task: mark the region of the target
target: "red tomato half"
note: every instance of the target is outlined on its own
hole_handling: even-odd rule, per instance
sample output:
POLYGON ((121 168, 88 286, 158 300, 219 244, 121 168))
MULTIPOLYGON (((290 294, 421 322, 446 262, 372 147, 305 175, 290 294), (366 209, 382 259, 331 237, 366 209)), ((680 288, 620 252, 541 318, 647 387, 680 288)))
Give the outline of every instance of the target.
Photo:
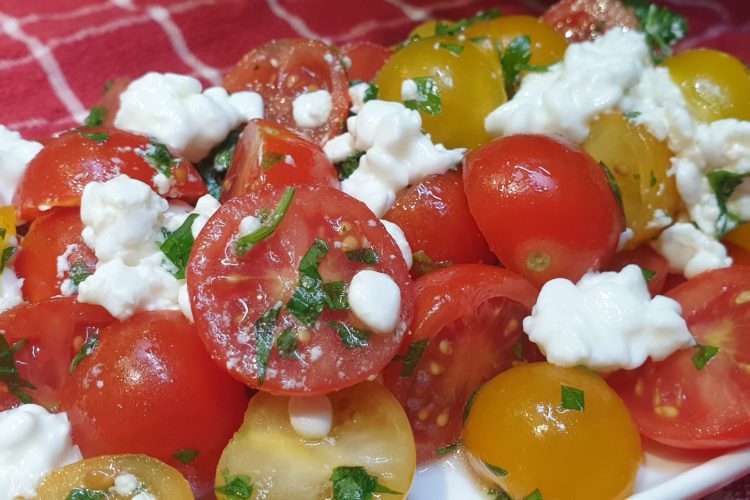
POLYGON ((322 42, 303 39, 274 40, 254 49, 243 57, 224 79, 225 86, 230 93, 249 89, 263 95, 265 112, 267 119, 295 131, 321 145, 341 131, 344 121, 348 115, 349 98, 348 93, 348 79, 339 54, 333 49, 322 42), (327 123, 314 129, 298 128, 293 117, 293 101, 302 94, 314 90, 326 90, 331 94, 333 106, 327 123))
POLYGON ((270 186, 283 187, 294 185, 315 185, 339 187, 339 180, 337 171, 320 146, 306 140, 283 127, 266 120, 253 120, 247 124, 240 136, 237 146, 223 184, 222 201, 270 186))
POLYGON ((15 270, 19 277, 24 278, 23 293, 28 300, 34 302, 61 295, 61 283, 70 277, 70 270, 58 275, 58 258, 64 258, 70 268, 84 269, 93 274, 97 260, 91 249, 85 244, 81 235, 83 228, 78 208, 60 208, 55 208, 35 219, 23 241, 22 246, 16 257, 15 270))
POLYGON ((384 371, 385 384, 401 402, 411 422, 417 446, 418 460, 425 460, 435 457, 438 449, 456 442, 461 434, 464 409, 469 398, 480 385, 511 365, 514 359, 513 346, 520 337, 522 319, 530 313, 538 292, 534 286, 524 278, 510 271, 498 267, 476 264, 466 264, 438 270, 415 281, 415 314, 398 356, 384 371))
MULTIPOLYGON (((324 393, 353 385, 379 372, 395 355, 412 312, 411 281, 397 245, 364 204, 330 187, 298 187, 287 213, 273 235, 258 243, 244 257, 236 253, 240 221, 247 216, 256 216, 261 212, 276 207, 281 197, 281 191, 269 190, 228 200, 209 221, 196 241, 188 267, 187 278, 196 325, 212 357, 235 377, 251 386, 273 393, 296 394, 324 393), (303 257, 317 240, 322 240, 328 248, 319 260, 319 281, 326 283, 342 281, 347 287, 356 273, 367 268, 386 274, 399 286, 401 294, 400 326, 391 332, 371 333, 360 346, 345 342, 346 335, 334 325, 345 325, 362 330, 368 329, 348 309, 336 310, 320 305, 319 318, 304 322, 292 313, 288 302, 307 275, 298 270, 303 257), (352 259, 344 251, 370 249, 377 257, 377 262, 370 265, 352 259), (279 338, 289 328, 286 339, 295 338, 296 348, 283 358, 277 343, 279 338), (263 318, 272 313, 274 306, 279 308, 277 321, 271 320, 261 329, 263 318), (267 352, 267 363, 262 362, 267 352)), ((312 293, 322 301, 321 293, 312 293)))
POLYGON ((197 496, 202 498, 212 492, 218 459, 223 449, 242 421, 247 402, 245 387, 229 377, 211 361, 194 329, 178 311, 141 313, 102 330, 97 347, 75 368, 63 386, 62 409, 68 413, 75 441, 85 457, 109 454, 142 453, 166 462, 181 471, 191 483, 197 496), (198 452, 186 465, 173 456, 181 451, 198 452))
MULTIPOLYGON (((122 174, 149 184, 157 192, 153 179, 157 172, 138 151, 147 151, 151 146, 148 137, 114 129, 97 127, 93 128, 71 130, 49 141, 39 153, 29 162, 28 167, 18 185, 13 200, 20 221, 29 222, 42 213, 41 207, 68 206, 79 206, 84 186, 91 182, 104 182, 122 174)), ((187 160, 181 160, 170 172, 176 181, 166 196, 172 198, 182 198, 192 203, 208 191, 195 168, 187 160)))
POLYGON ((619 271, 626 266, 630 264, 636 264, 642 269, 648 282, 648 287, 652 296, 656 295, 662 292, 667 278, 669 266, 667 260, 648 245, 642 245, 634 249, 618 252, 606 268, 613 271, 619 271))
POLYGON ((132 81, 132 78, 118 78, 108 82, 105 87, 100 99, 94 107, 102 108, 106 111, 103 117, 103 121, 101 125, 107 127, 114 127, 114 121, 120 107, 120 95, 125 91, 132 81))
MULTIPOLYGON (((11 346, 19 342, 26 343, 14 355, 15 363, 20 378, 31 383, 36 389, 21 388, 34 402, 56 411, 60 400, 60 391, 69 371, 72 360, 88 337, 91 337, 103 328, 116 321, 106 310, 99 306, 79 303, 73 298, 63 297, 40 302, 23 304, 0 315, 0 331, 4 333, 5 340, 11 346)), ((11 394, 9 384, 0 382, 0 411, 19 405, 19 399, 11 394)))
POLYGON ((608 380, 627 404, 643 435, 670 446, 693 449, 723 448, 750 443, 750 311, 750 267, 737 266, 700 274, 671 290, 667 295, 679 302, 690 330, 700 345, 709 347, 680 350, 661 362, 648 361, 637 370, 617 373, 608 380), (712 357, 710 348, 719 348, 712 357), (699 359, 703 355, 703 365, 699 359))
POLYGON ((575 42, 589 40, 614 27, 620 27, 634 29, 638 29, 638 22, 631 8, 627 7, 619 0, 561 0, 549 8, 541 18, 541 20, 552 27, 566 38, 570 42, 575 42))
POLYGON ((341 51, 345 57, 348 57, 351 64, 347 71, 349 80, 354 81, 371 82, 392 54, 391 49, 369 41, 360 41, 348 43, 341 47, 341 51))
POLYGON ((624 225, 624 217, 602 167, 579 147, 542 135, 517 135, 496 139, 473 150, 464 159, 464 186, 470 211, 493 252, 507 268, 522 274, 539 286, 552 278, 561 277, 576 281, 589 270, 597 270, 613 256, 624 225))

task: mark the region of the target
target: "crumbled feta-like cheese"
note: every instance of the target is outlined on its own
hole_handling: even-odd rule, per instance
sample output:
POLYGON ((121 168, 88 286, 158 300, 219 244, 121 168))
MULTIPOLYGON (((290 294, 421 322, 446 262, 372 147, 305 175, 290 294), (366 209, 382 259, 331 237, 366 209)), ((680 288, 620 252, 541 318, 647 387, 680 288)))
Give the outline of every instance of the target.
POLYGON ((246 216, 240 221, 239 228, 239 238, 248 235, 256 231, 262 227, 261 221, 257 218, 253 216, 246 216))
POLYGON ((397 326, 401 310, 401 293, 397 284, 386 274, 366 269, 355 274, 348 288, 348 300, 352 313, 369 328, 377 332, 392 332, 397 326))
POLYGON ((620 235, 619 237, 617 251, 622 251, 632 239, 634 234, 633 230, 630 228, 626 228, 620 235))
POLYGON ((293 117, 297 126, 301 128, 316 128, 322 126, 327 122, 333 106, 331 94, 325 90, 316 90, 318 91, 309 92, 302 94, 293 101, 293 117))
POLYGON ((365 95, 370 86, 368 83, 358 83, 349 87, 348 91, 352 105, 350 109, 351 113, 356 114, 360 111, 361 108, 364 104, 365 95))
POLYGON ((413 255, 409 244, 402 229, 395 223, 385 220, 380 220, 389 234, 397 244, 400 250, 408 269, 412 268, 413 260, 413 255))
POLYGON ((114 481, 113 491, 118 495, 128 497, 134 493, 141 485, 140 480, 134 475, 125 473, 117 476, 114 481))
POLYGON ((154 185, 157 189, 158 193, 162 195, 166 195, 169 191, 176 183, 176 179, 172 176, 168 177, 162 173, 158 172, 153 176, 152 181, 154 185))
POLYGON ((725 246, 720 242, 696 228, 693 224, 686 222, 679 222, 663 231, 653 245, 658 252, 667 259, 671 272, 682 272, 687 279, 709 270, 723 268, 731 266, 733 260, 728 255, 725 246))
POLYGON ((415 81, 410 79, 402 81, 401 88, 401 95, 402 101, 417 100, 419 96, 418 95, 418 87, 415 81))
POLYGON ((191 214, 198 214, 191 226, 191 233, 194 239, 196 239, 208 220, 221 206, 220 202, 208 193, 200 198, 199 198, 194 208, 187 204, 177 201, 170 201, 170 207, 166 214, 166 220, 163 227, 170 232, 176 231, 185 221, 191 214))
POLYGON ((333 424, 333 410, 331 402, 328 396, 324 394, 316 396, 293 396, 289 398, 288 405, 288 411, 291 425, 296 433, 306 438, 313 439, 320 439, 326 437, 331 431, 333 424))
POLYGON ((693 346, 695 342, 681 314, 680 304, 662 295, 651 298, 641 269, 635 265, 628 265, 619 272, 587 273, 576 284, 561 278, 551 280, 544 285, 530 316, 524 319, 523 326, 531 341, 538 345, 550 363, 562 366, 583 365, 596 370, 635 369, 650 357, 654 360, 662 360, 677 350, 693 346))
POLYGON ((243 122, 263 117, 263 101, 259 94, 252 92, 238 92, 230 95, 222 87, 212 87, 203 91, 201 83, 196 78, 169 73, 150 72, 132 82, 120 96, 120 107, 113 124, 118 128, 149 135, 180 152, 190 161, 197 162, 207 155, 211 149, 225 139, 229 132, 243 122))
POLYGON ((79 244, 71 244, 66 246, 66 248, 64 252, 56 258, 56 268, 57 272, 56 275, 58 278, 62 278, 66 272, 69 272, 71 268, 69 260, 70 256, 79 249, 79 244))
POLYGON ((350 133, 346 132, 327 141, 323 148, 325 153, 333 163, 339 163, 358 152, 354 145, 354 138, 350 133))
POLYGON ((42 144, 37 142, 24 140, 18 132, 12 131, 0 124, 0 205, 10 205, 18 183, 23 175, 28 164, 33 158, 42 148, 42 144))
POLYGON ((66 413, 49 414, 44 407, 33 404, 26 404, 0 413, 0 500, 10 500, 21 497, 28 498, 36 497, 36 488, 45 476, 54 469, 64 466, 82 459, 80 451, 72 442, 71 429, 66 413))
POLYGON ((24 279, 19 279, 13 269, 9 267, 5 267, 0 275, 0 312, 16 307, 24 302, 22 290, 24 279))

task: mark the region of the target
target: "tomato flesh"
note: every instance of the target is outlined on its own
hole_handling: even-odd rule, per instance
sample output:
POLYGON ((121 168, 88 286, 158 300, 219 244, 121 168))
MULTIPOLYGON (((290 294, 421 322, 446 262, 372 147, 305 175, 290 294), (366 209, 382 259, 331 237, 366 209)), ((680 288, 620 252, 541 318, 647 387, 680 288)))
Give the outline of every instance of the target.
POLYGON ((662 292, 664 288, 668 273, 669 267, 667 260, 656 252, 652 247, 643 245, 632 250, 628 250, 617 253, 610 263, 608 264, 607 269, 614 271, 619 271, 629 264, 636 264, 641 268, 648 283, 648 287, 652 297, 662 292))
POLYGON ((578 42, 593 39, 609 29, 616 27, 631 29, 638 29, 638 21, 631 8, 627 7, 619 0, 560 0, 546 11, 540 19, 550 25, 570 42, 578 42))
POLYGON ((350 81, 357 81, 368 82, 372 81, 383 66, 393 53, 390 49, 375 43, 367 41, 361 41, 347 43, 340 48, 345 57, 349 58, 350 64, 347 70, 348 77, 350 81))

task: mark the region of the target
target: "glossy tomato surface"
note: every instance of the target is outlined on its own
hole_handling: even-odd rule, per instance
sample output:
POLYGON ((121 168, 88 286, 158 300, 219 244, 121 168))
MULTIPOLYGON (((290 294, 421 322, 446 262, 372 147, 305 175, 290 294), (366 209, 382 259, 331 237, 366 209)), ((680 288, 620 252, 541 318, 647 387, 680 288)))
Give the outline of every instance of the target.
POLYGON ((341 47, 341 51, 344 57, 348 58, 350 64, 347 70, 348 77, 350 81, 356 81, 369 82, 373 80, 393 52, 388 48, 372 42, 366 41, 359 41, 345 44, 341 47))
POLYGON ((611 28, 618 27, 633 29, 638 28, 638 22, 631 8, 626 6, 619 0, 561 0, 549 8, 541 18, 546 23, 550 25, 561 34, 570 42, 578 42, 592 39, 611 28))

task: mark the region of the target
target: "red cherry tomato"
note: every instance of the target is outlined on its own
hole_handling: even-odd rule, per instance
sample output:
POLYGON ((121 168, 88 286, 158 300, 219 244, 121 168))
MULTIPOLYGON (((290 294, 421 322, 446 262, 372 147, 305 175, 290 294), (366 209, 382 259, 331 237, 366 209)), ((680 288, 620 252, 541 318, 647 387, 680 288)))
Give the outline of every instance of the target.
MULTIPOLYGON (((18 184, 13 200, 20 221, 29 222, 41 214, 43 207, 66 206, 79 206, 84 186, 93 181, 103 182, 124 174, 150 185, 157 191, 152 179, 158 173, 138 151, 144 151, 151 146, 147 137, 110 128, 92 128, 71 130, 49 141, 44 147, 29 163, 26 171, 18 184)), ((172 168, 171 174, 176 182, 165 196, 172 198, 182 198, 192 203, 208 191, 195 168, 184 159, 172 168)))
POLYGON ((35 219, 24 239, 15 261, 15 271, 19 277, 24 278, 23 293, 27 300, 34 302, 61 295, 61 283, 70 277, 70 269, 58 275, 58 259, 63 258, 71 269, 93 273, 97 260, 90 248, 85 244, 81 235, 83 224, 80 219, 79 208, 55 208, 35 219))
POLYGON ((393 357, 400 345, 404 329, 412 313, 411 280, 397 245, 365 205, 333 188, 305 186, 297 189, 287 213, 273 235, 258 243, 246 255, 238 256, 236 249, 241 219, 274 209, 281 199, 281 191, 268 190, 228 200, 209 221, 196 241, 188 267, 187 278, 196 325, 212 357, 231 374, 249 385, 276 394, 315 394, 329 392, 353 385, 379 372, 393 357), (319 259, 318 270, 323 283, 342 282, 347 287, 356 273, 366 268, 387 274, 398 286, 401 293, 400 322, 393 332, 371 333, 360 345, 348 341, 344 325, 362 330, 368 330, 348 309, 335 310, 321 305, 318 320, 304 321, 292 314, 288 302, 303 280, 311 275, 299 272, 300 262, 317 241, 323 241, 328 248, 319 259), (288 329, 286 340, 295 339, 296 348, 283 358, 276 341, 288 329), (344 252, 351 250, 372 251, 378 261, 367 264, 344 252), (271 315, 276 307, 278 320, 269 320, 259 334, 258 325, 271 315), (261 358, 268 352, 267 369, 261 358))
POLYGON ((472 151, 464 159, 464 185, 470 211, 493 252, 507 268, 520 273, 539 286, 551 278, 562 277, 576 281, 589 270, 597 270, 613 256, 624 225, 624 217, 610 186, 603 168, 579 147, 539 135, 516 135, 493 140, 472 151))
POLYGON ((642 245, 634 249, 623 251, 616 254, 607 267, 608 270, 619 271, 626 266, 630 264, 636 264, 642 269, 648 282, 648 287, 652 296, 659 294, 663 291, 668 272, 669 265, 665 258, 660 255, 648 245, 642 245))
POLYGON ((619 0, 561 0, 549 8, 541 17, 542 21, 549 25, 561 34, 570 42, 578 42, 592 39, 611 28, 618 27, 633 29, 638 29, 638 22, 631 8, 627 7, 619 0))
POLYGON ((496 260, 470 213, 463 187, 463 181, 459 172, 451 171, 441 175, 430 176, 401 194, 395 205, 387 212, 383 218, 395 223, 403 230, 411 249, 415 253, 422 251, 434 262, 453 263, 492 263, 496 260))
POLYGON ((164 461, 182 472, 191 483, 197 496, 201 497, 212 492, 217 463, 223 449, 242 421, 247 402, 245 387, 228 376, 211 361, 194 329, 178 311, 141 313, 102 330, 96 347, 73 371, 63 386, 62 407, 70 419, 74 440, 86 457, 108 454, 142 453, 164 461), (188 464, 181 463, 174 455, 185 451, 198 453, 188 464))
POLYGON ((294 185, 320 185, 338 188, 339 180, 337 171, 320 146, 311 142, 272 122, 264 120, 254 120, 248 123, 241 134, 224 181, 221 202, 268 186, 283 187, 294 185))
POLYGON ((658 442, 679 448, 702 449, 730 447, 750 443, 750 373, 747 369, 750 364, 750 267, 736 266, 703 273, 670 290, 667 295, 681 303, 683 316, 701 348, 680 350, 661 362, 648 361, 637 370, 617 373, 608 380, 627 404, 642 434, 658 442))
MULTIPOLYGON (((71 362, 85 341, 103 328, 116 321, 106 310, 99 306, 79 303, 73 298, 61 297, 40 302, 24 304, 0 314, 0 331, 4 332, 5 341, 11 346, 15 346, 19 349, 13 355, 19 378, 33 384, 34 389, 21 387, 21 391, 29 395, 35 403, 40 404, 54 411, 59 405, 61 388, 68 375, 71 362)), ((21 402, 11 391, 6 378, 0 384, 0 411, 16 406, 21 402)), ((7 358, 3 359, 2 366, 6 366, 7 358)))
POLYGON ((510 271, 498 267, 478 264, 464 264, 438 270, 415 281, 415 314, 398 356, 384 371, 384 382, 402 404, 411 422, 417 446, 418 461, 436 457, 436 451, 457 441, 461 433, 463 412, 469 398, 480 385, 511 365, 514 359, 513 346, 520 337, 522 319, 530 313, 538 292, 535 287, 524 278, 510 271))
POLYGON ((230 72, 225 76, 224 83, 228 91, 233 92, 251 90, 260 93, 264 98, 265 117, 308 138, 319 145, 323 145, 327 140, 340 133, 345 119, 348 115, 349 98, 348 93, 348 79, 339 54, 333 49, 322 42, 302 39, 274 40, 256 48, 244 56, 230 72), (293 101, 302 94, 314 90, 326 90, 331 94, 333 107, 326 124, 313 129, 298 128, 293 117, 293 101))
POLYGON ((125 91, 132 81, 132 78, 118 78, 108 82, 97 104, 94 106, 106 110, 104 116, 102 117, 103 121, 100 125, 107 127, 114 127, 114 121, 120 107, 120 95, 125 91))
POLYGON ((349 58, 351 64, 347 71, 349 80, 354 81, 371 82, 392 54, 391 49, 369 41, 360 41, 347 43, 341 47, 341 51, 345 57, 349 58))

